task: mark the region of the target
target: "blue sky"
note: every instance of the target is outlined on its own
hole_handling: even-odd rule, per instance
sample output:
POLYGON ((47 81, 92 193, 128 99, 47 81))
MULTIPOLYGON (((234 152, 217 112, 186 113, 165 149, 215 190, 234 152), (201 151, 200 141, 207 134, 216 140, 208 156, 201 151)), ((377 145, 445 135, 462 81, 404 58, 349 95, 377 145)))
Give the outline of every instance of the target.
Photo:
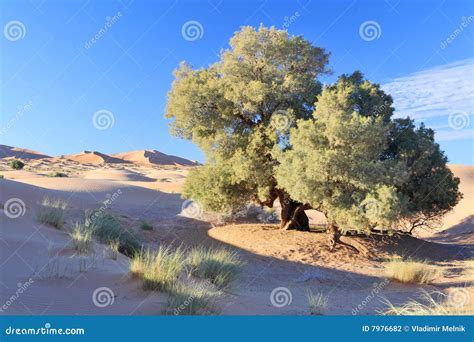
POLYGON ((409 115, 435 129, 438 140, 452 163, 473 164, 474 86, 474 6, 472 1, 307 1, 212 1, 104 0, 100 1, 68 0, 3 0, 0 6, 0 23, 3 27, 0 47, 1 115, 0 143, 33 149, 52 155, 76 153, 82 150, 97 150, 108 154, 138 149, 154 149, 203 162, 203 154, 189 142, 173 138, 168 134, 168 122, 163 117, 167 92, 173 79, 172 70, 184 59, 195 67, 206 66, 217 60, 220 49, 226 48, 229 38, 243 25, 257 26, 261 23, 288 30, 291 34, 300 35, 331 52, 330 65, 334 73, 321 79, 325 83, 333 82, 339 74, 360 70, 372 81, 379 83, 395 97, 396 117, 409 115))

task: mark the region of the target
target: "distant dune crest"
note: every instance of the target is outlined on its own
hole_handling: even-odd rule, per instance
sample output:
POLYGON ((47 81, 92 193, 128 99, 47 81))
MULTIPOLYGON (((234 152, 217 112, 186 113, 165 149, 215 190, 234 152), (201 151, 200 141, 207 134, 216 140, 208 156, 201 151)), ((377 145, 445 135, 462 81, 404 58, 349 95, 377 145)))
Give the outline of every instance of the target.
POLYGON ((8 158, 29 159, 56 159, 54 160, 65 159, 84 164, 122 164, 127 163, 143 165, 165 165, 188 166, 200 165, 197 162, 176 156, 165 154, 156 150, 139 150, 109 155, 96 151, 84 151, 80 153, 68 155, 64 155, 57 157, 52 157, 39 152, 26 149, 13 147, 4 145, 0 145, 0 159, 8 158))
POLYGON ((177 165, 190 166, 199 164, 194 161, 175 156, 165 154, 160 152, 156 150, 137 150, 113 155, 112 156, 119 159, 132 163, 144 165, 149 165, 153 164, 160 165, 177 165))

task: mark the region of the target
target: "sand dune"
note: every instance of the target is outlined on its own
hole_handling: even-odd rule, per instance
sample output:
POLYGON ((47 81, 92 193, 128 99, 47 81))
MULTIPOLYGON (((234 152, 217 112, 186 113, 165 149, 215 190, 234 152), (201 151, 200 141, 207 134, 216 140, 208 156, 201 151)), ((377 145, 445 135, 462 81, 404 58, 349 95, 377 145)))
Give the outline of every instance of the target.
POLYGON ((144 165, 173 165, 190 166, 197 165, 196 162, 175 156, 165 154, 155 150, 137 150, 113 155, 113 157, 117 158, 133 163, 144 165))
POLYGON ((113 180, 116 181, 135 181, 154 182, 155 179, 145 176, 140 173, 128 170, 101 169, 97 170, 93 170, 85 172, 82 178, 91 179, 113 180))
POLYGON ((49 156, 36 151, 31 150, 22 148, 13 147, 5 145, 0 145, 0 159, 5 158, 12 158, 29 159, 33 159, 50 158, 49 156))
POLYGON ((32 160, 47 159, 51 163, 58 164, 67 161, 73 161, 81 164, 94 165, 119 164, 132 164, 148 166, 158 165, 169 166, 195 166, 200 163, 179 157, 165 154, 156 150, 140 150, 132 151, 110 155, 96 151, 84 151, 74 154, 52 157, 42 153, 22 148, 13 147, 4 145, 0 145, 0 160, 10 158, 14 158, 32 160))
POLYGON ((84 151, 77 154, 67 155, 63 158, 75 161, 80 163, 93 164, 117 163, 125 163, 125 161, 121 159, 112 157, 102 153, 94 151, 84 151))

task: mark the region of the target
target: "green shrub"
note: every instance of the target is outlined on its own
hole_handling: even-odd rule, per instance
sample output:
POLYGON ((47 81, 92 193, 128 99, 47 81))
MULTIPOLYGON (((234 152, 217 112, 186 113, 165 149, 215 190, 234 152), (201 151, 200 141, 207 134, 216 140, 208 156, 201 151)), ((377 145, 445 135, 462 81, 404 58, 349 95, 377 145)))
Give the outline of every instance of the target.
POLYGON ((67 204, 64 200, 60 199, 53 199, 48 197, 44 197, 38 209, 37 215, 38 221, 44 224, 48 224, 56 228, 61 228, 63 221, 64 214, 67 204))
POLYGON ((25 165, 22 161, 15 159, 13 160, 11 160, 9 164, 12 169, 16 170, 20 170, 24 168, 25 165))
POLYGON ((144 220, 143 220, 141 221, 140 222, 140 228, 143 230, 149 231, 153 230, 153 226, 151 224, 144 220))
POLYGON ((55 171, 48 174, 49 177, 60 177, 60 178, 64 177, 68 177, 69 176, 65 173, 55 171))
POLYGON ((191 250, 187 259, 187 263, 190 268, 190 274, 197 276, 201 278, 208 279, 219 288, 227 287, 229 283, 233 281, 240 271, 243 264, 239 259, 238 254, 225 248, 211 249, 207 249, 200 247, 196 247, 191 250))
POLYGON ((118 249, 119 252, 128 256, 132 256, 136 253, 140 251, 141 244, 135 234, 124 227, 122 223, 114 216, 108 213, 100 212, 100 210, 95 210, 86 213, 85 225, 92 231, 93 235, 103 242, 108 244, 114 241, 118 241, 119 244, 118 249))
POLYGON ((71 236, 72 240, 73 248, 81 254, 87 254, 92 251, 93 243, 92 236, 92 232, 83 225, 76 222, 72 231, 69 235, 71 236))

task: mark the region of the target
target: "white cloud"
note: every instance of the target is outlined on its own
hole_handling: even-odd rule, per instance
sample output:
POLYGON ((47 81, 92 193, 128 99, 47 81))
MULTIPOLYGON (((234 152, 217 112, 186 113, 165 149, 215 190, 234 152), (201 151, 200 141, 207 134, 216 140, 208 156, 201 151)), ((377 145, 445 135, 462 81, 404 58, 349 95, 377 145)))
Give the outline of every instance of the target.
POLYGON ((437 140, 460 140, 473 139, 472 130, 454 131, 447 125, 450 113, 462 112, 469 116, 473 115, 474 101, 474 59, 469 59, 436 67, 398 78, 397 78, 381 87, 394 98, 395 117, 404 117, 409 116, 418 122, 423 121, 430 127, 438 125, 437 134, 437 140))
POLYGON ((472 129, 466 129, 464 130, 453 130, 437 131, 435 135, 436 141, 449 141, 458 140, 473 139, 474 137, 474 130, 472 129))

